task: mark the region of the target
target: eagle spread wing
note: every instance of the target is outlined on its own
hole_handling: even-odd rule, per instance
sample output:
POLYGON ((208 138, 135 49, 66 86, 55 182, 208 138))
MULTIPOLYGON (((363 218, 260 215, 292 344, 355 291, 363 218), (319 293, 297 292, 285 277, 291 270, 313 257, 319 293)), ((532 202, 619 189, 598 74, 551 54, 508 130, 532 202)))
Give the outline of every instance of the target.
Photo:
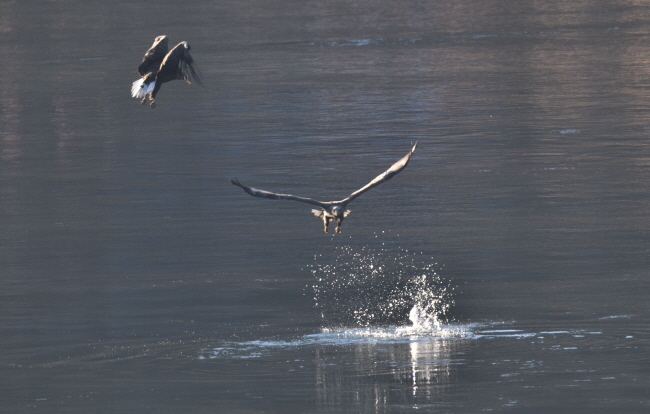
POLYGON ((340 202, 345 205, 350 202, 357 197, 365 192, 386 181, 390 179, 397 174, 403 170, 407 165, 417 146, 417 141, 413 146, 409 153, 396 162, 387 170, 373 179, 372 181, 360 189, 354 192, 348 197, 340 202))
POLYGON ((200 72, 198 70, 190 53, 191 47, 185 40, 174 47, 163 59, 158 70, 157 82, 167 82, 173 80, 180 79, 188 81, 192 81, 200 85, 202 84, 200 72))
POLYGON ((322 209, 312 209, 312 213, 323 220, 323 229, 327 233, 330 222, 336 221, 337 225, 335 229, 336 234, 340 232, 340 229, 343 219, 349 215, 350 211, 345 209, 347 204, 363 193, 393 177, 405 168, 417 146, 417 141, 406 155, 396 162, 387 170, 375 178, 365 186, 354 192, 344 200, 338 201, 323 202, 309 198, 300 197, 288 194, 280 194, 249 187, 242 184, 237 180, 229 180, 232 184, 240 187, 249 194, 256 197, 265 198, 276 200, 280 199, 297 201, 314 205, 322 209))
POLYGON ((246 186, 242 184, 237 180, 230 179, 230 182, 234 185, 241 187, 244 191, 253 196, 262 198, 266 198, 276 200, 292 200, 306 203, 314 205, 323 208, 327 207, 330 204, 309 198, 301 197, 288 194, 280 194, 267 191, 246 186))
POLYGON ((168 37, 164 35, 156 37, 152 46, 146 52, 141 63, 138 68, 138 72, 141 76, 145 76, 148 73, 153 72, 157 72, 163 60, 168 52, 168 37))
POLYGON ((361 194, 382 183, 390 179, 404 169, 407 165, 411 157, 417 146, 417 141, 406 155, 396 162, 387 170, 373 179, 369 184, 354 192, 344 200, 338 201, 324 202, 308 198, 287 194, 280 194, 267 191, 246 186, 242 184, 237 180, 229 180, 232 184, 240 187, 249 194, 256 197, 272 199, 276 200, 281 199, 292 200, 307 203, 318 206, 322 208, 327 208, 336 205, 346 205, 361 194))

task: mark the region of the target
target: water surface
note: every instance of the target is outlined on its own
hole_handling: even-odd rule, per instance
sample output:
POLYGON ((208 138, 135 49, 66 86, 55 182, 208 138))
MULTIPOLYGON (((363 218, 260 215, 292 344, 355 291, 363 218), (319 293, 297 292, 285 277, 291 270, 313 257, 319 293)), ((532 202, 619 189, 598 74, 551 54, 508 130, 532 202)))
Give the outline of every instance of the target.
POLYGON ((648 273, 650 262, 650 129, 648 100, 650 7, 641 1, 523 3, 518 1, 354 2, 321 1, 223 2, 106 2, 66 0, 46 3, 0 1, 0 47, 4 62, 0 88, 0 344, 0 408, 6 412, 207 412, 550 412, 647 412, 650 404, 648 273), (141 56, 159 34, 190 43, 206 87, 175 82, 163 86, 153 110, 128 96, 141 56), (420 143, 406 171, 354 201, 340 235, 325 235, 305 204, 253 199, 227 181, 230 177, 263 189, 326 199, 342 198, 363 185, 404 155, 414 140, 420 143), (411 315, 416 304, 430 309, 411 315))

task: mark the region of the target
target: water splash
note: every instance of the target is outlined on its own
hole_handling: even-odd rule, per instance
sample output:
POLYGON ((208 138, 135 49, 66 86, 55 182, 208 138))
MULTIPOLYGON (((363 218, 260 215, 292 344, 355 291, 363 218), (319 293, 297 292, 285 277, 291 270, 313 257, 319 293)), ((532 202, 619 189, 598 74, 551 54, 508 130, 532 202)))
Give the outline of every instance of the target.
POLYGON ((419 304, 415 304, 409 313, 409 319, 411 322, 413 327, 419 330, 437 330, 441 327, 441 323, 437 315, 429 315, 419 304))
POLYGON ((319 310, 324 321, 328 325, 367 327, 381 325, 406 325, 410 322, 414 332, 434 331, 442 329, 442 322, 449 319, 449 312, 454 303, 452 296, 453 288, 448 281, 443 280, 436 272, 440 267, 435 261, 422 255, 402 249, 376 249, 362 248, 359 252, 348 245, 335 249, 334 259, 325 264, 322 256, 315 256, 315 264, 310 267, 316 281, 311 287, 314 293, 315 308, 319 310))

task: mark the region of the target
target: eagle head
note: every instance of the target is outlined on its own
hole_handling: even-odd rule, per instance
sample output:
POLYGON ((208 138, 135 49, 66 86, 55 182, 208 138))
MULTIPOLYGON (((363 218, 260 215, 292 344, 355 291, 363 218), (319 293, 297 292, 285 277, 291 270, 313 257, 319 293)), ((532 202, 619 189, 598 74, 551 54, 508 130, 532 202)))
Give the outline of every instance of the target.
POLYGON ((162 45, 166 50, 168 47, 168 42, 169 40, 167 36, 165 35, 159 35, 161 36, 157 36, 154 41, 154 45, 162 45))
POLYGON ((345 210, 343 206, 339 205, 336 205, 332 207, 331 212, 335 217, 340 218, 347 217, 351 211, 349 210, 345 210))

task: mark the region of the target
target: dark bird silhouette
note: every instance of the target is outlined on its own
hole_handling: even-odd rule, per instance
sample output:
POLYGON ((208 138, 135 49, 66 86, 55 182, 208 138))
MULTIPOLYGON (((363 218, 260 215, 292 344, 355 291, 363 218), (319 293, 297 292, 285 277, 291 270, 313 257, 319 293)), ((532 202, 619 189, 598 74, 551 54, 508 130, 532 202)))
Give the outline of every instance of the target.
POLYGON ((417 141, 413 146, 409 153, 396 162, 387 170, 373 179, 370 183, 359 189, 343 200, 324 202, 309 198, 301 197, 288 194, 280 194, 267 191, 246 186, 242 184, 236 179, 229 180, 232 184, 240 187, 249 194, 253 196, 277 200, 292 200, 310 204, 320 207, 320 209, 311 209, 312 213, 323 220, 324 227, 324 231, 328 233, 328 226, 331 221, 336 220, 337 224, 334 232, 339 233, 342 221, 350 214, 351 210, 346 210, 346 206, 357 197, 378 185, 390 179, 405 168, 417 146, 417 141))
POLYGON ((143 106, 149 97, 151 108, 156 108, 155 98, 162 84, 174 80, 185 80, 189 85, 193 81, 200 85, 202 84, 199 72, 190 53, 190 45, 185 41, 181 42, 168 52, 168 37, 163 35, 155 38, 153 45, 146 52, 141 63, 138 68, 138 72, 142 77, 133 83, 131 91, 132 96, 141 100, 143 106))

